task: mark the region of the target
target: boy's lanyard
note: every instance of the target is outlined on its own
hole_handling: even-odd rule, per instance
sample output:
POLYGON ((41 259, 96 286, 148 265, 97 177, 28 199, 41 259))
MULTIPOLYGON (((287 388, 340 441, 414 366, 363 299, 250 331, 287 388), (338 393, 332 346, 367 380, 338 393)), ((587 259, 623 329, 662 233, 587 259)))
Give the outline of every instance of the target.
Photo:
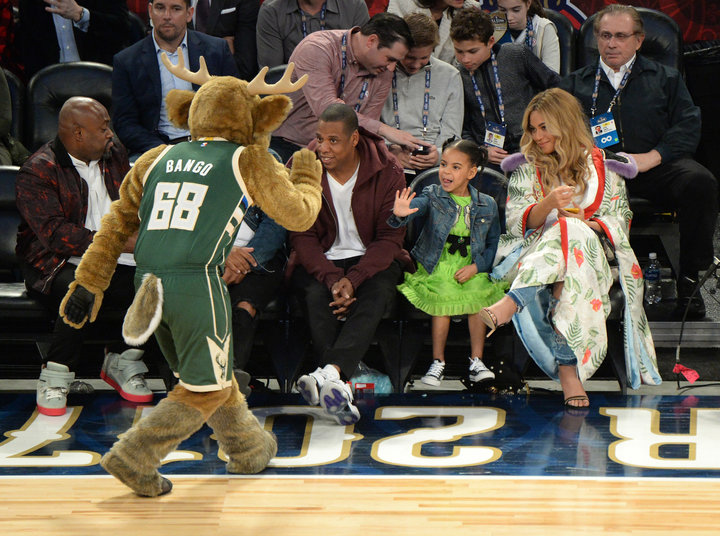
MULTIPOLYGON (((342 69, 342 75, 341 73, 339 92, 341 97, 342 97, 344 90, 347 62, 347 36, 349 32, 343 35, 341 43, 342 69)), ((365 98, 367 91, 369 80, 366 78, 363 83, 361 89, 358 99, 358 101, 354 107, 355 112, 359 112, 362 100, 365 98)))
MULTIPOLYGON (((301 17, 301 21, 303 38, 307 37, 308 34, 307 29, 307 14, 298 6, 299 11, 300 9, 301 17)), ((323 31, 325 28, 326 1, 322 6, 320 13, 320 31, 323 31)))
MULTIPOLYGON (((594 87, 592 95, 592 103, 590 111, 591 117, 595 116, 597 109, 597 100, 599 92, 599 87, 602 71, 600 60, 598 60, 598 65, 595 78, 594 87)), ((606 113, 610 113, 620 93, 625 86, 635 62, 634 59, 623 76, 622 80, 610 102, 606 113)))
MULTIPOLYGON (((498 100, 498 106, 501 125, 505 126, 504 106, 502 98, 502 94, 501 85, 498 73, 497 60, 494 52, 491 52, 491 59, 495 82, 495 87, 498 100)), ((480 108, 481 113, 486 124, 487 124, 486 113, 481 94, 475 77, 474 71, 470 76, 473 86, 476 98, 480 108)))
POLYGON ((528 17, 527 20, 526 34, 525 43, 528 48, 532 49, 535 44, 534 34, 534 30, 532 22, 532 17, 528 17))
MULTIPOLYGON (((431 76, 431 67, 429 63, 425 68, 425 85, 423 103, 422 119, 423 129, 423 138, 427 135, 427 128, 429 111, 431 76)), ((398 107, 397 85, 396 76, 397 71, 393 72, 392 87, 392 102, 396 129, 400 130, 400 123, 398 107)))

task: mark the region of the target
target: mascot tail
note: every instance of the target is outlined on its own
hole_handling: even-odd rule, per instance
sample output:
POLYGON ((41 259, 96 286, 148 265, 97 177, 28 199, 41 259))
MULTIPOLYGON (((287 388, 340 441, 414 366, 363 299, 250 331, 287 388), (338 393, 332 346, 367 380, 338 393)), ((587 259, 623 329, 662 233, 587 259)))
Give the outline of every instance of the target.
POLYGON ((143 278, 142 284, 138 290, 132 303, 125 316, 122 332, 125 342, 130 345, 135 346, 144 344, 154 332, 158 326, 162 317, 163 291, 161 279, 150 273, 146 273, 143 278))

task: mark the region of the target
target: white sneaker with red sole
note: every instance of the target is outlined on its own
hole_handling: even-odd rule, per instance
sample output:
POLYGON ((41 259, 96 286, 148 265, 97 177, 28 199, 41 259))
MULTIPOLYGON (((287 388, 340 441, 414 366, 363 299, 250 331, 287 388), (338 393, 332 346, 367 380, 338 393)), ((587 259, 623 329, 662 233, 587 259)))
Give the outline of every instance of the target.
POLYGON ((51 416, 61 416, 66 413, 67 395, 69 391, 70 385, 73 381, 75 376, 74 372, 70 372, 68 366, 53 362, 48 362, 45 367, 41 371, 37 386, 36 397, 37 407, 40 414, 51 416))

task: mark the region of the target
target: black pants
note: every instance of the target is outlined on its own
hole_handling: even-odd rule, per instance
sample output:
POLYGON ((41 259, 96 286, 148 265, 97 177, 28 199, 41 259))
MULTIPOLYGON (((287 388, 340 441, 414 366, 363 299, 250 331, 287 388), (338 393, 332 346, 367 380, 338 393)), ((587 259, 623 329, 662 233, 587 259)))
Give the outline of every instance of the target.
POLYGON ((304 147, 295 144, 281 137, 273 136, 271 139, 270 148, 277 152, 280 157, 282 162, 285 163, 292 157, 294 153, 304 147))
MULTIPOLYGON (((83 344, 88 331, 92 325, 88 323, 81 329, 76 329, 68 325, 58 316, 56 320, 48 354, 44 358, 44 363, 51 361, 66 365, 71 371, 76 368, 80 358, 83 344)), ((117 313, 126 311, 134 297, 134 283, 135 267, 122 265, 118 265, 107 290, 105 291, 99 317, 102 318, 110 314, 113 318, 118 317, 117 313)), ((24 272, 28 295, 38 300, 52 312, 57 313, 60 303, 67 292, 68 286, 75 278, 75 265, 66 263, 59 271, 52 283, 49 294, 42 294, 29 287, 40 277, 37 271, 25 266, 24 272)), ((118 320, 112 323, 111 329, 117 334, 117 343, 113 343, 109 349, 113 351, 122 351, 128 347, 122 343, 121 327, 123 314, 118 320)))
MULTIPOLYGON (((378 325, 396 294, 396 288, 402 272, 399 263, 394 261, 389 267, 363 282, 355 291, 356 301, 351 305, 344 321, 338 320, 328 305, 334 299, 327 286, 313 277, 303 267, 298 266, 293 273, 292 285, 303 303, 313 342, 313 350, 321 365, 332 364, 339 366, 345 378, 351 378, 370 345, 378 325)), ((342 267, 345 271, 358 262, 361 257, 334 261, 337 267, 342 267)))
POLYGON ((673 207, 678 214, 680 237, 680 253, 679 264, 680 274, 696 277, 698 271, 707 269, 713 260, 713 239, 718 213, 718 186, 715 178, 710 171, 692 159, 684 158, 668 163, 664 163, 646 172, 639 174, 636 178, 626 180, 628 191, 633 196, 644 198, 660 205, 673 207))
POLYGON ((233 331, 234 367, 238 369, 244 369, 250 359, 255 331, 256 331, 260 314, 278 294, 283 281, 284 275, 285 255, 278 255, 265 265, 266 271, 250 271, 239 283, 229 285, 228 289, 232 305, 233 331), (255 317, 251 316, 249 312, 237 306, 241 302, 249 302, 256 311, 255 317))

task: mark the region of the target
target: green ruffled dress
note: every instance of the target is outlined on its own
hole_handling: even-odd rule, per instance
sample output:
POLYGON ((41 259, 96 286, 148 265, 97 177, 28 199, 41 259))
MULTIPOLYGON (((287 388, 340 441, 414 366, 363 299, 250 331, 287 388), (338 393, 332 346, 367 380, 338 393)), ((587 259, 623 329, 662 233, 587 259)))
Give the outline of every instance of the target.
MULTIPOLYGON (((403 283, 398 285, 398 289, 415 307, 432 316, 454 316, 477 313, 483 308, 491 305, 503 297, 508 284, 504 281, 494 282, 489 279, 487 273, 478 273, 462 285, 454 279, 454 274, 461 268, 470 264, 472 260, 469 244, 466 257, 459 252, 449 253, 450 244, 446 242, 437 265, 430 275, 419 262, 415 273, 405 273, 403 283)), ((457 221, 449 233, 453 235, 468 237, 470 233, 467 222, 471 197, 461 197, 450 194, 460 208, 459 214, 464 214, 457 221)))

